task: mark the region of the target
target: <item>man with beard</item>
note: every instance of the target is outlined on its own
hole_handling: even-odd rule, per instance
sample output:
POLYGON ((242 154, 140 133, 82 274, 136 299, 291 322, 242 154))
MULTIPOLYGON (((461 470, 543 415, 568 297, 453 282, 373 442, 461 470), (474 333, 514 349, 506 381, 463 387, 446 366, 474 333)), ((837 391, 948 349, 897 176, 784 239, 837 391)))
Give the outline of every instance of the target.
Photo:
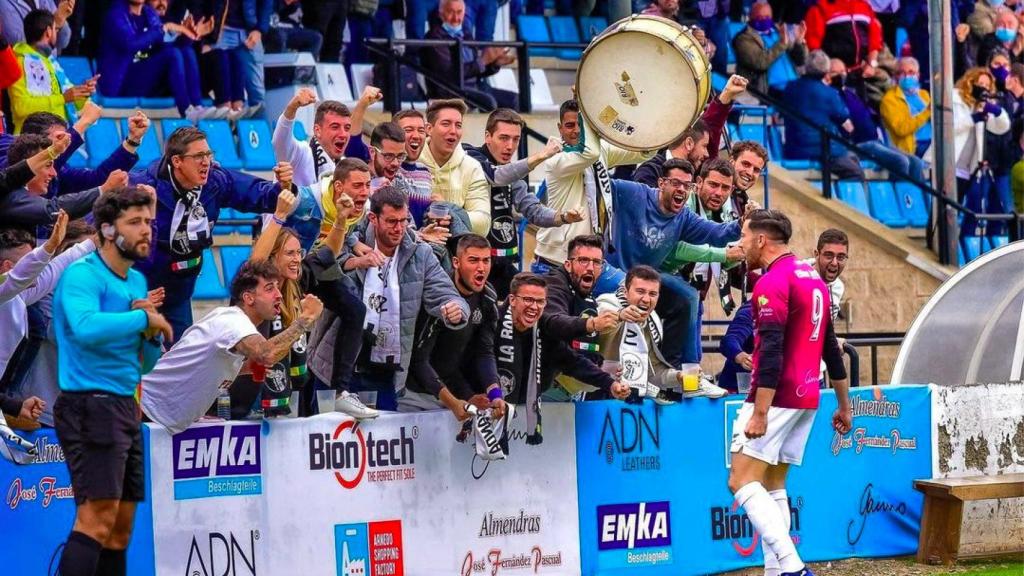
POLYGON ((535 274, 524 272, 516 275, 512 281, 508 300, 498 311, 498 334, 495 340, 495 353, 500 387, 505 401, 514 404, 525 405, 527 422, 527 444, 538 444, 542 441, 541 430, 540 397, 550 387, 556 373, 561 372, 608 393, 618 399, 624 399, 630 395, 630 386, 617 381, 594 364, 574 351, 563 341, 551 336, 539 324, 546 304, 547 292, 545 279, 535 274))
POLYGON ((491 224, 488 236, 494 259, 492 263, 490 281, 500 300, 506 299, 511 278, 518 272, 519 236, 513 213, 513 208, 530 223, 540 228, 556 227, 581 221, 582 216, 577 209, 559 212, 545 206, 535 194, 530 193, 526 179, 530 171, 546 160, 561 152, 561 143, 553 137, 540 153, 512 163, 513 156, 517 153, 524 122, 516 112, 507 108, 499 108, 489 115, 485 129, 484 146, 478 149, 463 143, 467 155, 481 163, 490 186, 490 202, 491 224))
MULTIPOLYGON (((706 243, 680 242, 674 248, 671 255, 662 263, 661 269, 671 273, 678 272, 683 281, 673 280, 672 285, 686 301, 686 306, 680 309, 683 315, 686 331, 681 342, 681 363, 699 363, 702 356, 700 338, 703 310, 703 301, 713 281, 718 280, 725 270, 738 265, 743 259, 742 251, 736 246, 715 246, 706 243)), ((697 195, 689 198, 689 209, 707 221, 723 223, 734 223, 741 217, 729 204, 735 176, 730 162, 723 159, 714 159, 704 165, 697 183, 697 195)), ((725 294, 730 293, 727 281, 720 290, 725 294)), ((674 359, 678 353, 666 355, 674 359)))
POLYGON ((287 355, 296 341, 311 328, 323 309, 323 304, 316 296, 308 294, 302 299, 300 313, 292 324, 269 339, 260 334, 257 327, 280 316, 283 301, 276 266, 267 260, 244 263, 232 281, 230 305, 216 308, 187 330, 142 379, 142 409, 149 418, 165 426, 171 434, 178 434, 201 417, 226 387, 230 386, 247 360, 264 366, 272 366, 287 355))
MULTIPOLYGON (((598 334, 616 325, 616 316, 609 312, 598 314, 593 289, 604 263, 602 238, 594 234, 574 237, 569 243, 568 258, 562 267, 551 269, 543 278, 547 284, 547 304, 541 321, 546 334, 553 338, 566 342, 582 356, 599 366, 604 361, 598 341, 598 334)), ((563 373, 556 378, 556 385, 545 395, 545 399, 564 402, 584 388, 580 382, 563 373)), ((593 394, 596 399, 601 394, 593 394)))
POLYGON ((141 426, 135 394, 140 374, 147 373, 160 353, 162 341, 172 338, 171 326, 147 299, 146 278, 131 266, 150 255, 155 197, 152 189, 122 188, 99 197, 92 212, 99 233, 99 250, 68 266, 54 296, 54 327, 60 352, 57 360, 61 393, 54 406, 55 428, 70 471, 77 509, 75 522, 59 562, 59 573, 71 576, 91 576, 96 573, 126 575, 126 549, 130 539, 136 505, 145 495, 141 426))
POLYGON ((431 180, 429 170, 413 161, 410 169, 414 172, 421 170, 422 178, 410 177, 406 168, 406 160, 410 157, 406 140, 406 134, 401 125, 394 121, 378 123, 372 132, 370 137, 371 173, 374 179, 382 178, 406 192, 409 202, 409 210, 417 229, 423 227, 425 215, 431 202, 431 180))
POLYGON ((438 320, 421 313, 418 320, 415 347, 406 394, 399 401, 399 411, 428 410, 443 407, 449 409, 459 422, 470 417, 465 408, 466 402, 472 400, 481 408, 493 408, 498 418, 504 413, 505 405, 499 385, 494 353, 494 344, 497 322, 497 299, 494 289, 487 281, 492 261, 491 248, 486 238, 476 234, 465 234, 458 238, 452 263, 455 286, 469 307, 469 323, 464 329, 454 330, 447 328, 438 320))
POLYGON ((830 228, 821 233, 818 239, 813 258, 805 260, 805 263, 812 265, 828 288, 830 299, 830 315, 834 323, 838 319, 841 309, 841 301, 845 292, 845 284, 840 278, 847 264, 849 256, 849 240, 846 233, 838 229, 830 228))
POLYGON ((417 228, 422 228, 424 224, 423 219, 427 209, 433 186, 433 179, 429 168, 419 161, 427 137, 426 118, 421 111, 413 109, 399 111, 393 116, 392 121, 400 126, 404 134, 406 158, 401 164, 398 173, 399 179, 404 181, 406 188, 413 190, 409 193, 410 201, 414 198, 419 199, 427 198, 425 206, 420 199, 414 205, 410 203, 410 210, 417 228))
POLYGON ((151 186, 156 189, 158 199, 154 220, 156 235, 152 257, 134 264, 146 277, 151 288, 165 288, 165 299, 161 312, 173 326, 175 335, 180 335, 192 322, 191 298, 203 263, 203 252, 213 244, 212 232, 222 208, 231 208, 244 212, 269 213, 274 211, 280 189, 277 183, 256 178, 239 171, 226 170, 213 162, 214 155, 203 131, 190 126, 176 129, 166 141, 163 157, 142 171, 131 172, 130 181, 151 186))
POLYGON ((315 186, 320 179, 333 173, 336 163, 347 155, 365 160, 370 157, 358 134, 361 129, 363 116, 366 108, 380 98, 380 91, 368 86, 352 112, 345 104, 331 100, 322 101, 317 107, 314 118, 313 135, 308 143, 298 141, 293 134, 296 113, 299 108, 315 103, 318 98, 312 89, 300 89, 288 103, 277 123, 272 138, 272 143, 275 155, 279 160, 291 163, 295 172, 295 184, 299 186, 315 186), (356 128, 357 138, 351 138, 352 127, 356 128))

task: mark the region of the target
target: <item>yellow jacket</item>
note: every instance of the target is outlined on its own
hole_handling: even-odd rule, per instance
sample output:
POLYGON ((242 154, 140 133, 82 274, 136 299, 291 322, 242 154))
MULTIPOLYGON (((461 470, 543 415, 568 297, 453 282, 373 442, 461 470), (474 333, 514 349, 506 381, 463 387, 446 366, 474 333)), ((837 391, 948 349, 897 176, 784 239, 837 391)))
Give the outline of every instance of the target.
POLYGON ((925 109, 916 115, 911 115, 910 108, 902 89, 897 86, 889 89, 883 96, 880 107, 880 111, 882 122, 889 135, 892 146, 908 154, 914 155, 916 151, 916 132, 931 119, 930 94, 924 89, 919 90, 919 94, 925 105, 925 109))
POLYGON ((67 120, 66 104, 63 94, 64 89, 71 86, 60 68, 53 61, 28 44, 20 41, 13 49, 23 73, 20 79, 11 86, 9 90, 15 134, 20 134, 23 123, 26 117, 35 112, 50 112, 67 120), (67 87, 61 84, 67 82, 67 87))
POLYGON ((480 163, 466 154, 460 143, 455 149, 452 155, 443 166, 439 166, 433 157, 428 142, 418 160, 428 168, 432 176, 433 192, 440 195, 447 201, 463 208, 468 214, 472 231, 485 236, 489 233, 490 226, 491 188, 487 181, 485 173, 480 163))

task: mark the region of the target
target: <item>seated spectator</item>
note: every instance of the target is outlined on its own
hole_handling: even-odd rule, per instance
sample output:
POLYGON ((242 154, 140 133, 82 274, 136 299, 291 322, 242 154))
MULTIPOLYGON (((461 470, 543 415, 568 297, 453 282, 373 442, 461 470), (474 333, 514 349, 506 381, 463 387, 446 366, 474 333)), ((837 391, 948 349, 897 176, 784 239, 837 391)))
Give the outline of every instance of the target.
POLYGON ((190 37, 196 33, 175 22, 162 22, 156 11, 141 0, 118 0, 111 7, 104 20, 103 34, 106 41, 101 44, 101 51, 98 60, 99 90, 106 97, 148 97, 161 96, 166 88, 170 89, 175 105, 182 117, 196 118, 202 114, 195 109, 201 106, 198 71, 193 60, 186 61, 182 49, 165 41, 165 33, 177 33, 190 37))
POLYGON ((849 134, 849 138, 863 151, 885 168, 902 175, 906 174, 916 181, 924 182, 924 162, 916 155, 888 146, 881 138, 881 133, 873 112, 852 88, 846 86, 847 73, 843 62, 832 58, 829 79, 831 85, 838 90, 848 110, 853 129, 849 134))
MULTIPOLYGON (((179 24, 182 28, 165 32, 164 41, 169 48, 178 50, 181 54, 187 81, 189 103, 202 102, 201 79, 198 75, 200 71, 195 45, 197 41, 210 34, 214 27, 213 17, 209 16, 196 21, 191 13, 185 14, 186 10, 175 10, 174 14, 169 13, 169 0, 147 0, 147 4, 160 16, 162 22, 179 24)), ((194 123, 203 118, 226 118, 229 110, 192 104, 186 111, 185 117, 194 123)), ((171 90, 165 87, 158 92, 162 95, 172 95, 171 90)))
POLYGON ((842 61, 850 72, 860 77, 869 78, 874 75, 878 68, 878 56, 883 46, 882 29, 873 9, 867 0, 820 0, 809 8, 805 16, 807 46, 811 50, 822 50, 827 54, 842 61))
POLYGON ((10 87, 9 92, 15 134, 19 134, 25 118, 33 112, 50 112, 65 119, 70 118, 66 104, 73 104, 75 109, 81 109, 96 89, 96 77, 92 78, 79 86, 74 86, 66 77, 53 55, 53 49, 57 34, 52 13, 42 10, 33 10, 25 17, 24 28, 27 41, 18 43, 14 48, 23 76, 10 87))
POLYGON ((216 63, 217 86, 215 104, 221 109, 230 106, 229 119, 244 117, 262 117, 265 94, 263 65, 264 55, 262 36, 268 31, 270 18, 273 7, 273 0, 246 0, 242 1, 218 0, 214 4, 213 13, 219 15, 211 37, 217 39, 212 44, 213 59, 216 63))
POLYGON ((987 66, 996 50, 1002 50, 1006 52, 1013 63, 1024 63, 1024 37, 1020 37, 1018 29, 1019 20, 1016 14, 1008 9, 1002 8, 996 12, 995 30, 982 38, 978 44, 977 52, 974 62, 975 66, 987 66))
MULTIPOLYGON (((41 173, 37 175, 22 188, 12 192, 0 201, 0 221, 14 225, 30 227, 55 224, 57 218, 56 214, 62 210, 68 214, 71 219, 78 219, 90 214, 94 203, 101 193, 127 185, 128 173, 122 170, 113 170, 101 185, 74 192, 47 198, 51 182, 58 174, 51 162, 41 173)), ((15 163, 25 160, 44 151, 50 144, 48 137, 32 134, 20 135, 9 150, 8 160, 15 163)))
POLYGON ((153 186, 158 198, 150 257, 135 263, 136 268, 145 275, 151 289, 163 287, 167 290, 162 312, 173 328, 175 337, 181 335, 192 322, 191 299, 202 264, 204 250, 213 245, 213 230, 222 208, 231 208, 244 212, 267 213, 274 209, 279 191, 278 184, 240 172, 224 169, 213 162, 214 155, 202 131, 193 127, 183 127, 174 131, 166 141, 163 157, 141 171, 131 172, 131 182, 153 186))
MULTIPOLYGON (((430 79, 436 78, 452 85, 458 85, 458 73, 453 68, 455 50, 461 50, 464 83, 460 88, 464 91, 475 108, 487 111, 500 107, 518 109, 518 98, 515 93, 493 88, 484 79, 494 74, 502 67, 515 62, 515 55, 506 49, 498 48, 489 48, 482 51, 459 44, 450 46, 433 46, 423 49, 420 56, 424 66, 431 73, 427 78, 427 96, 432 99, 452 97, 451 93, 430 79)), ((473 40, 472 32, 464 27, 465 0, 441 0, 439 7, 440 19, 432 25, 427 35, 427 39, 446 40, 473 40)))
POLYGON ((54 52, 59 52, 68 46, 72 35, 71 27, 68 23, 68 19, 74 10, 76 0, 63 0, 58 3, 53 0, 5 0, 0 6, 0 34, 6 43, 12 46, 21 42, 27 42, 23 25, 25 19, 32 10, 39 10, 49 12, 54 18, 54 26, 56 30, 56 37, 54 43, 54 52))
POLYGON ((468 107, 461 99, 433 100, 427 108, 427 127, 429 135, 421 159, 430 170, 433 179, 432 199, 446 202, 466 212, 469 226, 474 232, 482 235, 487 234, 491 224, 490 203, 490 188, 482 167, 478 161, 468 156, 460 144, 463 136, 462 123, 468 107))
MULTIPOLYGON (((784 156, 788 159, 800 159, 821 160, 821 141, 820 126, 837 135, 839 126, 849 133, 853 127, 849 117, 849 111, 838 92, 830 88, 825 82, 830 69, 830 60, 823 50, 813 50, 809 55, 803 76, 789 84, 784 92, 784 102, 795 103, 802 118, 788 117, 785 123, 785 137, 784 156)), ((841 179, 852 179, 863 180, 864 176, 857 157, 836 141, 831 141, 829 150, 832 172, 841 179)))
POLYGON ((718 376, 717 385, 733 394, 738 392, 737 374, 744 373, 749 374, 753 371, 752 360, 752 355, 754 348, 754 325, 751 311, 752 301, 748 299, 738 308, 734 317, 730 323, 725 335, 720 339, 719 352, 725 359, 722 371, 718 376))
POLYGON ((278 53, 290 51, 311 53, 316 60, 320 60, 320 54, 323 43, 323 35, 315 29, 304 27, 300 18, 295 17, 300 9, 300 0, 274 0, 275 11, 270 17, 270 24, 267 34, 263 39, 265 48, 268 53, 278 53))
POLYGON ((898 62, 897 85, 888 90, 883 97, 880 110, 881 120, 889 135, 892 146, 907 154, 912 154, 921 158, 931 145, 932 137, 931 120, 931 102, 929 93, 920 86, 920 74, 917 60, 912 57, 903 57, 898 62))
MULTIPOLYGON (((339 257, 342 268, 357 285, 360 297, 367 306, 362 349, 350 390, 358 394, 362 403, 373 409, 397 410, 397 400, 403 390, 413 354, 413 344, 416 321, 421 309, 451 329, 463 329, 470 320, 468 306, 440 265, 432 249, 426 243, 417 243, 407 229, 409 218, 407 199, 403 193, 386 185, 371 196, 366 242, 372 250, 363 256, 357 256, 347 250, 339 257)), ((317 363, 330 363, 318 351, 309 359, 315 373, 326 373, 331 369, 317 363)), ((332 345, 336 336, 324 336, 317 346, 332 345)))
POLYGON ((969 27, 970 33, 979 41, 994 32, 996 28, 996 18, 997 10, 1005 4, 1005 0, 978 0, 974 5, 973 11, 966 17, 966 23, 969 27))
POLYGON ((348 154, 367 161, 370 157, 361 138, 351 138, 352 126, 361 126, 363 114, 372 101, 369 95, 372 87, 367 87, 354 111, 338 101, 326 100, 317 105, 314 117, 313 132, 309 142, 299 142, 293 134, 295 118, 299 108, 315 103, 318 98, 313 90, 305 88, 299 90, 286 106, 277 123, 271 140, 276 157, 291 164, 295 173, 293 182, 299 186, 314 186, 323 178, 334 173, 336 163, 348 154))
POLYGON ((662 170, 666 160, 677 159, 688 160, 692 166, 699 166, 710 156, 708 147, 709 135, 706 125, 703 120, 698 119, 688 128, 666 149, 658 152, 655 156, 638 166, 630 179, 636 182, 652 187, 656 187, 663 176, 662 170))
POLYGON ((808 52, 805 38, 806 26, 802 24, 796 27, 794 35, 790 37, 785 24, 776 24, 772 17, 772 7, 766 2, 760 1, 751 5, 748 24, 732 41, 736 60, 736 73, 748 79, 756 90, 766 94, 770 90, 780 93, 788 83, 798 77, 796 67, 803 65, 808 52))
MULTIPOLYGON (((141 409, 150 419, 164 426, 170 434, 177 434, 202 417, 223 391, 224 382, 233 383, 245 363, 269 366, 267 380, 282 357, 287 357, 323 311, 323 304, 314 295, 307 295, 299 302, 295 302, 294 320, 286 329, 278 330, 268 339, 258 328, 272 323, 281 316, 275 311, 284 305, 279 271, 267 260, 244 263, 232 281, 230 305, 215 308, 178 338, 177 343, 160 358, 150 372, 143 376, 141 409)), ((230 388, 233 393, 242 386, 236 383, 230 388)))

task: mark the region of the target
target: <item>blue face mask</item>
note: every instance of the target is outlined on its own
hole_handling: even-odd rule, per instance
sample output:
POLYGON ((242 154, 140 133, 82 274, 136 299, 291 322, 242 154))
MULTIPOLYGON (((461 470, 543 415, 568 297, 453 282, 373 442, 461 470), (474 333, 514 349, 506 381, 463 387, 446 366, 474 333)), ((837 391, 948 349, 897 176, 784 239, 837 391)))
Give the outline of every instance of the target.
POLYGON ((1005 2, 1005 0, 988 0, 988 3, 990 7, 997 8, 1003 6, 1005 2))
POLYGON ((997 28, 995 31, 995 35, 997 39, 1001 42, 1006 43, 1012 42, 1015 38, 1017 34, 1016 30, 1012 28, 997 28))
POLYGON ((454 26, 447 23, 442 23, 443 28, 450 36, 457 37, 461 37, 463 33, 461 26, 454 26))
POLYGON ((912 76, 905 76, 898 79, 898 83, 901 89, 905 92, 914 92, 916 93, 919 89, 919 78, 912 76))

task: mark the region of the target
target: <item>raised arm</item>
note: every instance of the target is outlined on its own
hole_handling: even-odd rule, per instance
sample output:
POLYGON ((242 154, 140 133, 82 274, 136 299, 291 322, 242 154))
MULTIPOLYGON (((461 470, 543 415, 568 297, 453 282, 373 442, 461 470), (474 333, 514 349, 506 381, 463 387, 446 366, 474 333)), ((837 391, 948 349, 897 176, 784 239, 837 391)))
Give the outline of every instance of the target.
POLYGON ((271 366, 288 354, 292 344, 311 328, 323 309, 323 303, 315 296, 307 294, 300 303, 301 312, 294 322, 283 331, 268 340, 259 334, 253 334, 242 339, 235 347, 235 351, 249 360, 265 366, 271 366))

